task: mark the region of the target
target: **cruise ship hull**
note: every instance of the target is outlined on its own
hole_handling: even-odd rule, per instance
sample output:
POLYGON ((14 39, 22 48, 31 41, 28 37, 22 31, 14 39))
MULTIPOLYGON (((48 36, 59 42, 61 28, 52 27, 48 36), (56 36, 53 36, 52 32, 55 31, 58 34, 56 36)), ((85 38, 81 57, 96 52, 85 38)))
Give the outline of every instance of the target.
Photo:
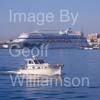
POLYGON ((16 43, 11 43, 9 47, 12 48, 22 48, 27 47, 31 49, 34 48, 47 49, 60 49, 67 48, 72 49, 70 48, 75 48, 88 47, 89 46, 87 42, 88 41, 82 42, 81 42, 77 40, 77 42, 74 42, 74 39, 71 43, 69 42, 34 42, 34 39, 33 42, 29 42, 28 40, 28 43, 24 42, 16 43), (27 45, 26 46, 26 44, 27 44, 27 45))
POLYGON ((36 33, 33 33, 29 34, 23 34, 18 37, 18 38, 14 40, 10 43, 9 47, 16 48, 22 48, 26 47, 31 48, 37 47, 42 49, 48 48, 51 49, 66 48, 79 48, 84 47, 82 48, 86 47, 90 46, 89 45, 86 39, 83 35, 84 34, 79 33, 81 34, 71 34, 73 33, 67 34, 55 34, 57 33, 52 34, 36 33), (42 47, 44 46, 44 48, 41 48, 42 47))

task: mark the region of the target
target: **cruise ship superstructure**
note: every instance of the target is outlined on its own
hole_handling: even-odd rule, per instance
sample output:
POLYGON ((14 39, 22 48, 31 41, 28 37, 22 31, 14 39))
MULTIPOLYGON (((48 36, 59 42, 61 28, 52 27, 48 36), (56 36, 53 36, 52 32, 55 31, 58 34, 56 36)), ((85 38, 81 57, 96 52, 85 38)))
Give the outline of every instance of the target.
POLYGON ((48 48, 52 49, 65 48, 78 48, 87 47, 88 45, 87 39, 85 38, 82 32, 74 32, 70 30, 69 32, 68 30, 66 34, 66 32, 50 33, 37 32, 29 33, 23 33, 16 38, 17 39, 12 40, 12 42, 10 44, 11 47, 13 44, 14 48, 16 48, 16 44, 20 45, 19 46, 19 48, 29 47, 27 48, 41 47, 41 45, 48 45, 48 48))

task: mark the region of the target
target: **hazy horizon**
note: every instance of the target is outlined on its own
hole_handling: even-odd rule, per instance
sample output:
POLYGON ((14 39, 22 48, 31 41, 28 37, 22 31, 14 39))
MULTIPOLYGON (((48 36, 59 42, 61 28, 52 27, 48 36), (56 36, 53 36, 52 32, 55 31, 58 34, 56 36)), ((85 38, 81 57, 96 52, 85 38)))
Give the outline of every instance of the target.
POLYGON ((79 31, 84 30, 82 31, 86 34, 84 35, 91 33, 100 33, 100 27, 99 29, 100 23, 100 15, 99 11, 100 7, 100 1, 98 0, 90 1, 92 0, 83 0, 85 1, 78 0, 72 1, 74 0, 15 0, 17 1, 11 0, 8 1, 4 0, 0 0, 0 8, 1 6, 0 13, 1 17, 0 18, 0 40, 12 39, 13 38, 19 35, 20 33, 25 32, 32 32, 35 30, 60 30, 65 29, 70 27, 73 29, 71 30, 79 31), (46 22, 42 25, 39 25, 35 22, 31 23, 27 22, 15 22, 17 23, 11 22, 9 20, 9 11, 11 10, 16 13, 23 13, 23 11, 26 15, 29 13, 33 13, 37 15, 39 12, 43 12, 45 15, 49 12, 52 12, 55 16, 54 22, 50 23, 46 22), (61 23, 58 19, 59 19, 59 11, 62 9, 64 9, 69 11, 69 16, 70 20, 69 22, 65 22, 61 23), (72 21, 73 16, 70 16, 73 14, 75 18, 75 15, 78 13, 77 19, 74 25, 72 25, 72 21))

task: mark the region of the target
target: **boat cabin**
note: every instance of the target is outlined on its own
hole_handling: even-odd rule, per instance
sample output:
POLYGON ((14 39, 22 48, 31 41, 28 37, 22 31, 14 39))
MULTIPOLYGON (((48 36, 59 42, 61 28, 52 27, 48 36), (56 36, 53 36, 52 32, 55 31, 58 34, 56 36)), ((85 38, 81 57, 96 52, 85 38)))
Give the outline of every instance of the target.
POLYGON ((41 64, 48 64, 46 63, 45 63, 43 59, 33 58, 29 59, 26 59, 26 63, 28 63, 26 65, 27 69, 43 69, 48 67, 45 66, 41 64))
POLYGON ((26 62, 27 60, 27 65, 31 65, 38 64, 44 64, 45 63, 44 60, 40 59, 27 59, 26 62))

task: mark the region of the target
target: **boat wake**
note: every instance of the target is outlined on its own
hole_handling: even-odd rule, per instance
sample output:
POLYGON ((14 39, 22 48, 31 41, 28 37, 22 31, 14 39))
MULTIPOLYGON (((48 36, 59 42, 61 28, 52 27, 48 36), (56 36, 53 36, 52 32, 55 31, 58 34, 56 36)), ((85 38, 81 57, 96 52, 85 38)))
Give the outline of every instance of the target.
POLYGON ((0 74, 18 74, 18 71, 0 71, 0 74))
POLYGON ((32 82, 35 81, 35 82, 38 81, 42 81, 56 79, 62 81, 62 76, 60 75, 50 75, 52 76, 48 75, 44 75, 34 74, 19 74, 18 71, 0 71, 0 75, 8 75, 6 76, 10 75, 10 78, 13 77, 14 74, 14 78, 15 77, 19 79, 21 78, 24 79, 28 79, 32 81, 32 82), (17 76, 16 77, 16 75, 17 75, 17 76))

